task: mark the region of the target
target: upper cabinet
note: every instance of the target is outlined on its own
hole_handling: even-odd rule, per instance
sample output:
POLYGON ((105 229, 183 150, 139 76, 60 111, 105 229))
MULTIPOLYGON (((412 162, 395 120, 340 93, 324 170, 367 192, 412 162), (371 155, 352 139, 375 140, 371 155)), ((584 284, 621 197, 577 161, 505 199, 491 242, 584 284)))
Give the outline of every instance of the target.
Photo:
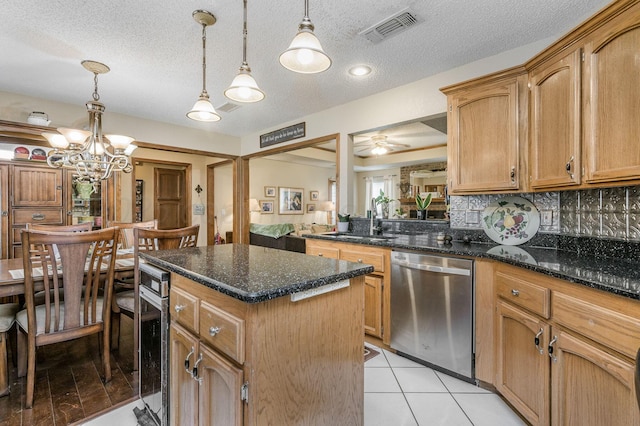
POLYGON ((483 192, 512 191, 520 189, 520 176, 521 172, 520 147, 527 135, 521 131, 526 128, 526 75, 523 67, 519 67, 472 81, 441 89, 448 97, 448 165, 449 193, 454 194, 483 192))
POLYGON ((511 191, 518 192, 628 185, 640 181, 640 62, 637 57, 640 41, 640 0, 617 0, 525 64, 521 69, 515 68, 442 89, 447 96, 449 105, 448 170, 449 189, 451 194, 464 194, 511 191), (522 90, 521 78, 529 89, 522 90), (525 76, 516 75, 521 70, 525 76))
POLYGON ((530 103, 530 149, 529 153, 530 167, 530 185, 533 189, 577 185, 581 183, 581 156, 580 125, 581 53, 578 49, 555 60, 533 69, 529 73, 530 103))
POLYGON ((585 162, 585 181, 590 183, 620 181, 640 178, 640 113, 640 3, 635 5, 592 33, 585 41, 584 52, 584 98, 583 102, 585 162))

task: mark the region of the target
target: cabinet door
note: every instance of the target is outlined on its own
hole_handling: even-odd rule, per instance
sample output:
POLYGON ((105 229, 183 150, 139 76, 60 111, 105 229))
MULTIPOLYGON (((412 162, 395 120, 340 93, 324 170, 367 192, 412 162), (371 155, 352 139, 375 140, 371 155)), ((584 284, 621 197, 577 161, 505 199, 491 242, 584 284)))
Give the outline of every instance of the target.
POLYGON ((198 378, 201 379, 199 406, 199 425, 224 426, 241 426, 243 422, 243 406, 241 396, 241 389, 243 382, 243 371, 239 369, 203 344, 199 347, 202 358, 198 365, 198 378))
POLYGON ((529 75, 529 82, 531 93, 531 117, 530 160, 531 188, 543 188, 575 185, 580 183, 581 173, 581 132, 580 95, 581 85, 580 48, 561 59, 533 71, 529 75))
POLYGON ((0 165, 0 259, 5 259, 9 257, 9 229, 8 214, 9 208, 8 173, 9 165, 0 165))
POLYGON ((550 365, 549 358, 544 350, 548 341, 550 326, 535 316, 500 300, 497 305, 498 318, 497 367, 496 387, 507 400, 533 425, 549 425, 549 383, 550 365), (540 343, 536 346, 535 341, 537 336, 540 343))
POLYGON ((585 177, 586 182, 605 182, 640 178, 640 129, 640 61, 638 61, 638 46, 640 46, 640 3, 636 5, 593 33, 585 45, 585 77, 583 106, 584 112, 584 147, 586 152, 585 177))
POLYGON ((449 98, 449 139, 448 162, 450 186, 450 193, 464 193, 491 190, 513 190, 519 188, 519 137, 518 80, 514 78, 498 84, 494 83, 452 94, 449 98))
POLYGON ((364 325, 365 333, 382 339, 382 300, 383 278, 375 275, 365 275, 364 294, 365 301, 364 302, 364 325))
POLYGON ((46 167, 18 166, 13 166, 13 207, 63 207, 63 170, 46 167))
POLYGON ((170 333, 170 398, 171 404, 169 416, 170 416, 170 424, 175 426, 186 425, 196 425, 198 422, 198 403, 199 387, 198 383, 187 370, 192 371, 198 355, 199 347, 198 341, 194 336, 184 329, 176 324, 172 322, 170 333))
POLYGON ((552 365, 552 425, 578 425, 585 426, 608 425, 625 425, 636 426, 640 425, 640 410, 638 410, 634 389, 634 365, 630 362, 606 352, 566 332, 554 329, 553 333, 557 340, 553 346, 554 361, 552 365))

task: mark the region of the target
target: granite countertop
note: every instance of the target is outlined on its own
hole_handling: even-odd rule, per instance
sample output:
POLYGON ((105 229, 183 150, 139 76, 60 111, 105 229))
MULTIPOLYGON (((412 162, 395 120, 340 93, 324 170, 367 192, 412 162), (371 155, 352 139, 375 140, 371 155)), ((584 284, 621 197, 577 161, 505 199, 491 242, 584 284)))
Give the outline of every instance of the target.
POLYGON ((210 246, 140 253, 141 257, 149 263, 170 271, 240 300, 249 303, 256 303, 337 282, 373 272, 373 266, 339 260, 308 256, 304 254, 243 244, 226 244, 210 246))
POLYGON ((509 246, 493 244, 453 242, 445 243, 437 241, 435 234, 419 234, 415 235, 387 234, 380 236, 361 236, 333 234, 306 234, 306 238, 319 239, 402 249, 424 251, 435 253, 468 257, 493 259, 565 280, 630 298, 640 300, 640 262, 601 256, 578 255, 574 252, 565 251, 552 248, 542 248, 526 246, 509 246))

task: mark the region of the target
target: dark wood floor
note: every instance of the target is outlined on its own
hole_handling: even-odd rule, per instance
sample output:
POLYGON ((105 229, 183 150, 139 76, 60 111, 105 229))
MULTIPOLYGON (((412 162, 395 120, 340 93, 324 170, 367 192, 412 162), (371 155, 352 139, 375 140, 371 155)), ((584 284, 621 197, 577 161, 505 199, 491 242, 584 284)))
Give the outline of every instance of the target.
POLYGON ((9 355, 11 394, 0 399, 0 425, 65 425, 78 422, 137 396, 138 390, 138 373, 133 371, 132 330, 133 322, 123 314, 121 322, 122 332, 120 349, 112 351, 111 359, 112 379, 107 385, 102 383, 102 365, 98 343, 98 335, 91 336, 73 341, 38 348, 37 369, 33 409, 24 409, 24 389, 26 378, 17 378, 17 371, 12 362, 12 354, 9 355))

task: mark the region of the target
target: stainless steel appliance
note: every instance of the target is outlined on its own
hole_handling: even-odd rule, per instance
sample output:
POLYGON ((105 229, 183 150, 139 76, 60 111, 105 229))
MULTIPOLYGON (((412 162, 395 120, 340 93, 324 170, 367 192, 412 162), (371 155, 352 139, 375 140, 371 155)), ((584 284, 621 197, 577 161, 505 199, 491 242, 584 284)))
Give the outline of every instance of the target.
POLYGON ((141 415, 146 419, 151 419, 155 424, 163 426, 168 424, 168 376, 169 362, 168 358, 169 324, 169 302, 168 298, 169 282, 169 272, 141 262, 139 268, 139 296, 140 300, 139 331, 140 335, 139 344, 139 375, 140 395, 145 407, 145 413, 136 413, 140 421, 141 415))
POLYGON ((391 347, 400 353, 470 382, 474 381, 474 296, 473 261, 464 259, 452 258, 422 254, 418 252, 392 251, 391 263, 391 347))

